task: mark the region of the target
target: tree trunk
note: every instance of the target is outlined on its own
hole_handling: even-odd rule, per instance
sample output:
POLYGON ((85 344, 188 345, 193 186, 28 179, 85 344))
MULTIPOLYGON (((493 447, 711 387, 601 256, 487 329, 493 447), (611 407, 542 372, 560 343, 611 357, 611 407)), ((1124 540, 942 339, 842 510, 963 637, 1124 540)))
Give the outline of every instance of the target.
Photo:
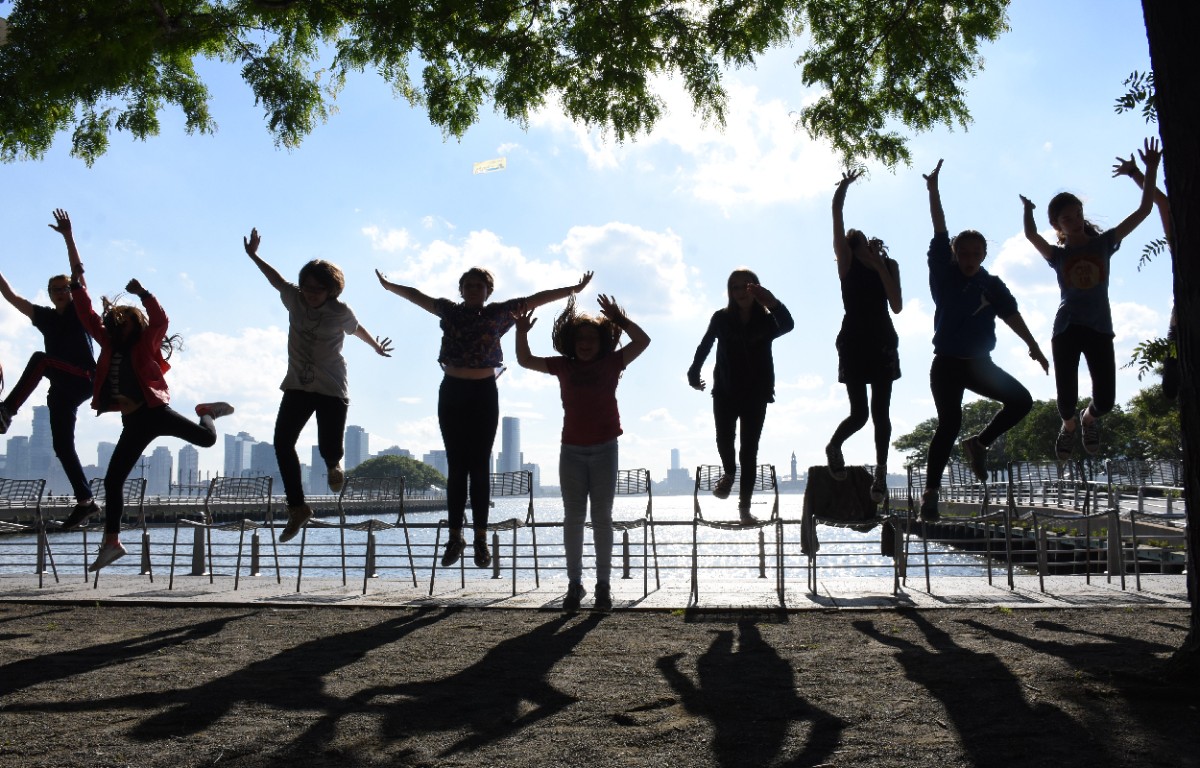
POLYGON ((1164 152, 1164 178, 1172 212, 1174 293, 1177 313, 1177 339, 1182 381, 1180 396, 1184 470, 1184 496, 1187 507, 1188 588, 1191 605, 1189 633, 1177 655, 1174 662, 1194 673, 1200 668, 1200 604, 1197 600, 1196 554, 1200 535, 1200 404, 1195 373, 1200 373, 1200 262, 1196 259, 1200 244, 1200 194, 1196 191, 1200 175, 1200 78, 1196 77, 1195 34, 1200 27, 1200 3, 1177 0, 1143 0, 1143 10, 1155 83, 1159 126, 1164 152))

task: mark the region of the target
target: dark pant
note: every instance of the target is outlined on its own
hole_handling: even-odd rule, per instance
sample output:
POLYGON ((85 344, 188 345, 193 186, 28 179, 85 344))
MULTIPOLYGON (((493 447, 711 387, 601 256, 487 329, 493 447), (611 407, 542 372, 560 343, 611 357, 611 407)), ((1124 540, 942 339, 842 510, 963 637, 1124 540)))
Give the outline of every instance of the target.
POLYGON ((483 536, 489 515, 490 493, 490 460, 499 418, 498 391, 494 378, 475 380, 445 376, 439 390, 438 416, 448 463, 447 498, 450 529, 460 532, 465 522, 465 510, 469 488, 473 525, 477 536, 483 536))
POLYGON ((303 504, 305 500, 299 459, 296 448, 300 433, 315 412, 318 432, 318 450, 327 467, 335 466, 344 456, 343 438, 348 412, 348 401, 338 397, 288 388, 284 392, 278 411, 273 440, 288 507, 303 504))
POLYGON ((87 371, 47 356, 43 351, 32 354, 22 375, 3 404, 11 414, 15 414, 36 388, 48 371, 59 371, 51 381, 47 397, 53 449, 71 485, 76 501, 84 501, 92 497, 75 445, 75 428, 77 408, 91 396, 92 383, 87 371))
POLYGON ((887 464, 891 432, 890 411, 890 400, 892 388, 892 381, 870 384, 872 390, 869 410, 868 405, 867 384, 859 382, 845 384, 851 407, 850 415, 840 423, 830 441, 830 445, 839 449, 847 439, 866 425, 869 416, 873 419, 876 454, 876 464, 883 466, 887 464))
POLYGON ((993 363, 990 357, 964 359, 935 354, 930 371, 930 384, 938 419, 938 426, 929 447, 926 480, 926 488, 940 488, 942 474, 961 427, 962 417, 962 400, 966 389, 998 402, 1003 406, 978 437, 981 444, 987 446, 1018 423, 1032 409, 1032 398, 1028 391, 1020 382, 993 363))
POLYGON ((105 475, 105 508, 106 512, 105 533, 110 534, 119 534, 124 502, 124 483, 140 459, 146 448, 158 437, 176 437, 202 447, 210 447, 215 444, 217 435, 213 419, 208 416, 202 417, 197 424, 166 405, 154 407, 144 406, 133 412, 122 416, 122 429, 105 475))
POLYGON ((766 401, 725 396, 713 394, 713 405, 717 448, 724 472, 732 475, 740 462, 742 469, 739 492, 739 503, 744 506, 750 503, 757 477, 757 455, 768 403, 766 401), (737 423, 740 419, 741 425, 740 448, 735 458, 734 446, 737 423))
POLYGON ((1075 418, 1075 407, 1078 401, 1079 379, 1079 363, 1081 355, 1085 359, 1092 382, 1092 401, 1090 406, 1093 416, 1099 417, 1111 411, 1115 404, 1116 374, 1115 351, 1112 337, 1083 326, 1072 324, 1052 339, 1052 349, 1057 395, 1057 405, 1060 416, 1065 421, 1075 418))

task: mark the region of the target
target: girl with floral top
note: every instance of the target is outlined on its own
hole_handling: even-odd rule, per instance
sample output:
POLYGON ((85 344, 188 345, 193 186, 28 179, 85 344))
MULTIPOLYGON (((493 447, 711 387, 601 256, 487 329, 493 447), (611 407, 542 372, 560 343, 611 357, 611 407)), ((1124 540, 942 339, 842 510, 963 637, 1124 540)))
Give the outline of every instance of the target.
POLYGON ((487 304, 494 289, 494 277, 486 268, 472 267, 459 278, 461 302, 431 297, 414 288, 390 282, 377 270, 382 287, 439 317, 443 334, 438 360, 445 374, 439 390, 438 416, 448 462, 447 495, 450 534, 441 562, 445 568, 457 562, 466 547, 463 536, 466 502, 470 495, 474 533, 474 563, 484 569, 492 563, 486 535, 490 498, 490 460, 499 418, 497 371, 502 365, 501 337, 514 325, 516 315, 582 291, 593 275, 588 271, 576 285, 542 291, 531 296, 487 304))

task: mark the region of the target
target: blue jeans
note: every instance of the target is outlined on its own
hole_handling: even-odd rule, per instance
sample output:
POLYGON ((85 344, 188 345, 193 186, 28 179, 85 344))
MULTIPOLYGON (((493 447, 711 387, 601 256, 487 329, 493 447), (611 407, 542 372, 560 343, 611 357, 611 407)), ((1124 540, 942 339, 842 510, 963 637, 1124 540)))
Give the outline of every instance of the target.
POLYGON ((561 445, 559 470, 561 491, 564 507, 564 545, 569 580, 574 583, 582 583, 582 569, 583 535, 589 496, 591 500, 591 516, 596 564, 596 579, 598 583, 606 583, 610 580, 613 539, 612 512, 618 469, 618 443, 616 439, 605 443, 589 446, 561 445))

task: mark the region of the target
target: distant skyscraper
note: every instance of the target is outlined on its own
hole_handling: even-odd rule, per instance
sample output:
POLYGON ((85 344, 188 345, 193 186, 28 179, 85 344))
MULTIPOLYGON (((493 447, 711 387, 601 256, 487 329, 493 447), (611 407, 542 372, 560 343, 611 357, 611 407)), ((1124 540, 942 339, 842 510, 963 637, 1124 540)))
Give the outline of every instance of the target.
POLYGON ((535 463, 527 463, 522 465, 521 469, 527 471, 531 472, 532 478, 532 485, 535 490, 540 489, 541 485, 540 478, 540 466, 535 463))
POLYGON ((444 476, 448 474, 448 464, 445 450, 431 450, 422 457, 422 462, 432 467, 438 471, 444 476))
POLYGON ((414 458, 413 454, 407 449, 400 448, 399 446, 393 446, 379 451, 376 455, 379 456, 395 456, 407 458, 414 458))
POLYGON ((345 441, 344 470, 350 470, 367 460, 370 456, 369 449, 369 435, 361 426, 348 425, 345 432, 345 441))
POLYGON ((671 464, 670 466, 672 470, 678 470, 680 467, 680 450, 674 447, 671 451, 671 464))
POLYGON ((173 463, 172 457, 168 448, 164 446, 159 446, 154 449, 149 459, 146 471, 146 495, 165 495, 169 493, 169 489, 173 463))
POLYGON ((241 476, 250 469, 251 459, 251 449, 256 440, 249 434, 245 432, 239 432, 236 436, 227 434, 225 436, 224 475, 228 477, 236 477, 241 476))
POLYGON ((115 448, 115 443, 102 441, 97 444, 97 467, 102 475, 106 472, 115 448))
POLYGON ((15 436, 8 439, 7 446, 7 456, 6 471, 12 479, 30 479, 30 459, 29 438, 24 436, 15 436))
POLYGON ((265 442, 260 442, 253 445, 251 449, 251 459, 249 471, 252 476, 267 476, 275 478, 273 485, 273 492, 281 492, 282 482, 273 445, 265 442))
POLYGON ((177 483, 182 486, 195 485, 200 483, 199 467, 199 450, 191 444, 182 446, 178 453, 178 466, 177 483))
POLYGON ((497 468, 498 472, 520 471, 522 464, 522 460, 520 444, 520 420, 516 417, 502 417, 502 445, 497 468))
POLYGON ((49 408, 45 406, 33 406, 33 417, 32 430, 29 440, 29 470, 32 477, 47 478, 52 464, 58 464, 53 452, 49 415, 49 408))

